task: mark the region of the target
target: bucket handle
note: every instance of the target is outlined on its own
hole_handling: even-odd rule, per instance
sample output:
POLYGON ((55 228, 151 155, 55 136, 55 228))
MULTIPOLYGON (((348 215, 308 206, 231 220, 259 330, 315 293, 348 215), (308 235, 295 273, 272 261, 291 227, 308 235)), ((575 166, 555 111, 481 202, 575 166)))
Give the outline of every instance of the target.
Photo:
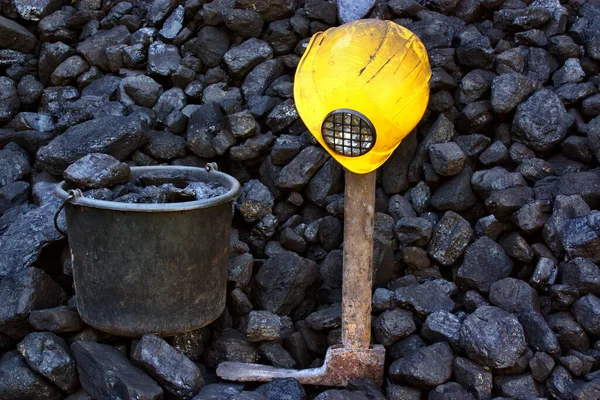
POLYGON ((75 200, 79 197, 83 195, 80 189, 71 189, 69 190, 68 191, 68 195, 63 202, 56 212, 54 216, 54 226, 57 231, 63 236, 67 236, 67 233, 61 229, 58 223, 58 219, 59 215, 69 201, 75 199, 75 200))
POLYGON ((211 163, 206 163, 205 168, 206 171, 208 172, 215 171, 219 171, 219 170, 218 166, 216 162, 209 162, 211 163))

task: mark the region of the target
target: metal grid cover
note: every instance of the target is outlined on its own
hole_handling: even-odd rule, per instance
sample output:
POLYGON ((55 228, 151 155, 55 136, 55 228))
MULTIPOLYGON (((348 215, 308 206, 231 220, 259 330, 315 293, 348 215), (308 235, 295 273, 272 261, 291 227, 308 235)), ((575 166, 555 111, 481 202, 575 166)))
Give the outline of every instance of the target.
POLYGON ((369 120, 363 115, 356 111, 347 109, 342 109, 331 112, 327 115, 322 125, 322 137, 329 148, 338 154, 349 157, 356 157, 367 153, 374 145, 376 138, 375 129, 369 120))

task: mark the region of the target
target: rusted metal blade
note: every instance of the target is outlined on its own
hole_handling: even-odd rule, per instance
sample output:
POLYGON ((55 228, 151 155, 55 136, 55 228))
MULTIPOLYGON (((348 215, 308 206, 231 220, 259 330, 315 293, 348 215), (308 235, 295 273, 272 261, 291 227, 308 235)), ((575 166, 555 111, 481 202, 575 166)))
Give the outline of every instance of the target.
POLYGON ((339 345, 330 347, 327 352, 323 366, 319 368, 300 370, 282 369, 264 365, 235 362, 224 362, 219 365, 216 372, 218 376, 226 380, 247 382, 258 381, 270 381, 276 378, 296 378, 301 384, 331 386, 347 386, 351 380, 365 378, 372 378, 379 386, 383 384, 385 349, 382 345, 374 345, 369 349, 347 348, 339 345))

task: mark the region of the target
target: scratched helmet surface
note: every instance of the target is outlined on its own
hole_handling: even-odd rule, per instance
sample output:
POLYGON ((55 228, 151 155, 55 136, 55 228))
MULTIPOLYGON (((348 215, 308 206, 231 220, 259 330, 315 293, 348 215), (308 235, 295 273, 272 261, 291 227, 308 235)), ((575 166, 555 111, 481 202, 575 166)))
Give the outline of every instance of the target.
POLYGON ((406 135, 412 131, 424 114, 429 98, 429 82, 431 71, 425 47, 418 37, 407 29, 390 21, 367 19, 352 22, 314 34, 297 68, 294 85, 294 96, 298 113, 311 133, 334 158, 350 171, 361 174, 371 172, 383 164, 406 135))

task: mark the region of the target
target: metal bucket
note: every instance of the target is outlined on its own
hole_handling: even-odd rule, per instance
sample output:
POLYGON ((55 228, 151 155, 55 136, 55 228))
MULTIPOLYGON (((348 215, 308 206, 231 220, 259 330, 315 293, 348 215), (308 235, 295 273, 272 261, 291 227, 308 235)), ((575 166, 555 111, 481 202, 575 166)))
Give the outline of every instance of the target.
MULTIPOLYGON (((91 326, 103 331, 122 336, 138 336, 149 333, 167 336, 201 328, 218 318, 225 308, 228 267, 228 255, 232 215, 232 203, 241 191, 239 182, 229 175, 213 170, 209 172, 200 168, 172 166, 131 167, 132 181, 143 173, 169 170, 183 172, 202 182, 217 182, 229 190, 225 194, 209 199, 189 202, 160 204, 130 204, 77 197, 66 202, 65 209, 78 311, 82 319, 91 326)), ((69 185, 61 181, 54 194, 67 201, 69 185)))

